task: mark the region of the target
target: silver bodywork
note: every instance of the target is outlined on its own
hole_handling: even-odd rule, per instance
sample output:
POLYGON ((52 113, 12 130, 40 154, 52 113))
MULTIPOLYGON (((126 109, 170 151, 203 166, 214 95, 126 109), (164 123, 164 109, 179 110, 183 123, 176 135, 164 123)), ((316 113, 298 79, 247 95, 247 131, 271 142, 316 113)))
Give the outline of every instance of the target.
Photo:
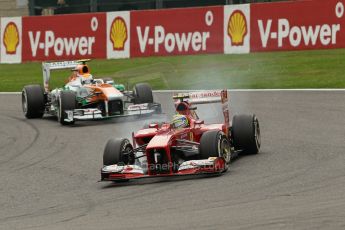
MULTIPOLYGON (((111 118, 115 117, 134 116, 156 113, 155 107, 160 106, 158 103, 142 104, 138 104, 132 105, 131 99, 133 98, 133 91, 121 91, 115 90, 118 92, 111 92, 106 95, 108 100, 104 100, 104 111, 98 108, 80 108, 72 110, 64 110, 67 115, 64 121, 68 122, 72 122, 76 120, 94 120, 111 118), (124 108, 122 114, 110 115, 109 112, 109 101, 122 101, 124 108)), ((49 83, 52 69, 53 70, 72 69, 81 63, 78 61, 64 61, 62 62, 43 62, 42 65, 44 89, 47 97, 46 113, 56 116, 58 116, 59 111, 60 97, 62 91, 70 90, 75 92, 77 99, 80 101, 94 95, 93 89, 77 82, 72 82, 68 83, 62 88, 57 88, 50 91, 49 88, 49 83)), ((113 85, 113 81, 104 82, 104 79, 93 79, 93 85, 101 85, 105 83, 113 85)))

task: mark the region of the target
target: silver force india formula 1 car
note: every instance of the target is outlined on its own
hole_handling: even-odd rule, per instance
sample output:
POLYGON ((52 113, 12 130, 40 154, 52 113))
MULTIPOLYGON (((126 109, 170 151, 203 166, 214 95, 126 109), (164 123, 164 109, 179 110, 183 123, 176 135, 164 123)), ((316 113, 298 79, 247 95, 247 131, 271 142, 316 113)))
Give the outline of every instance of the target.
POLYGON ((22 106, 24 114, 27 118, 40 118, 45 114, 49 114, 57 117, 59 122, 63 125, 73 124, 76 120, 93 120, 127 116, 157 113, 161 113, 161 105, 153 102, 153 97, 151 87, 145 83, 135 84, 133 91, 129 91, 121 84, 115 84, 113 80, 109 78, 101 79, 94 79, 89 71, 89 67, 85 64, 88 60, 82 60, 78 61, 68 61, 60 62, 42 63, 44 88, 39 85, 29 85, 24 87, 22 91, 22 106), (59 70, 62 69, 71 69, 72 73, 69 77, 67 84, 60 88, 50 90, 49 86, 50 74, 51 70, 59 70))
POLYGON ((127 139, 110 139, 106 144, 103 157, 103 166, 101 170, 101 181, 125 181, 132 179, 155 177, 184 176, 183 175, 219 174, 226 171, 231 160, 240 153, 251 154, 255 154, 259 152, 261 142, 259 122, 255 115, 234 115, 231 124, 229 120, 228 98, 228 94, 226 90, 221 91, 210 91, 174 95, 175 102, 176 114, 171 122, 163 123, 152 123, 132 135, 133 137, 132 143, 127 139), (219 124, 206 124, 203 120, 199 118, 196 112, 195 104, 218 103, 219 101, 222 106, 222 110, 224 117, 224 122, 219 124))

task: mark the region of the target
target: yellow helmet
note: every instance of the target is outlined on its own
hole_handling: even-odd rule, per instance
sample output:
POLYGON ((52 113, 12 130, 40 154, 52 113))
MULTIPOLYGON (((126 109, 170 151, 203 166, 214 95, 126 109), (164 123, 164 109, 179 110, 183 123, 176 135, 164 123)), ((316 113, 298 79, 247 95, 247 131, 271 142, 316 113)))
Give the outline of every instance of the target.
POLYGON ((185 115, 177 114, 173 116, 172 124, 174 128, 184 128, 189 126, 189 122, 186 116, 185 115))

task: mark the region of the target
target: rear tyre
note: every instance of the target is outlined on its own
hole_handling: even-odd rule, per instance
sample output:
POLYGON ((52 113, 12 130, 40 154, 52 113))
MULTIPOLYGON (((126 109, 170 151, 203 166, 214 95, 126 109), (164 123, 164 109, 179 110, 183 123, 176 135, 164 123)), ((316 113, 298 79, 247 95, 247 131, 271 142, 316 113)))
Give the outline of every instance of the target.
POLYGON ((22 93, 22 106, 23 112, 26 118, 30 119, 35 118, 42 118, 45 108, 45 101, 44 92, 43 88, 39 85, 28 85, 23 88, 22 93))
POLYGON ((201 136, 199 148, 201 157, 202 159, 206 159, 210 157, 223 157, 226 162, 226 163, 230 163, 231 157, 230 144, 228 139, 225 134, 221 131, 217 130, 213 130, 211 131, 207 131, 201 136))
POLYGON ((58 101, 58 110, 57 114, 58 120, 62 125, 69 125, 74 124, 74 120, 72 121, 66 121, 64 120, 68 117, 66 111, 68 110, 72 110, 76 109, 76 97, 75 92, 71 91, 61 91, 60 94, 58 101))
POLYGON ((103 165, 107 165, 122 164, 126 165, 129 164, 134 164, 135 159, 134 158, 134 153, 132 153, 133 147, 129 140, 124 138, 122 139, 109 139, 104 150, 103 159, 103 165))
POLYGON ((140 84, 136 84, 134 88, 134 104, 151 103, 153 103, 153 97, 152 90, 149 84, 145 83, 138 83, 140 84))
POLYGON ((241 150, 246 154, 257 154, 259 151, 261 144, 260 129, 259 122, 256 116, 254 114, 252 115, 236 115, 233 117, 232 124, 232 131, 233 143, 236 150, 241 150))

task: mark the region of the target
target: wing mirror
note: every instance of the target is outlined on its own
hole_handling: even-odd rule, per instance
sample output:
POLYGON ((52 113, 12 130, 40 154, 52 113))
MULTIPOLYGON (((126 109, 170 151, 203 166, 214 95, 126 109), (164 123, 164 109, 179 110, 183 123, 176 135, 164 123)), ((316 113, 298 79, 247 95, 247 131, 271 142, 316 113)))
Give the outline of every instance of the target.
POLYGON ((197 125, 199 125, 204 124, 204 120, 196 120, 195 123, 197 125))
POLYGON ((159 127, 160 126, 156 123, 151 123, 150 125, 149 123, 149 128, 154 128, 158 129, 159 127))

